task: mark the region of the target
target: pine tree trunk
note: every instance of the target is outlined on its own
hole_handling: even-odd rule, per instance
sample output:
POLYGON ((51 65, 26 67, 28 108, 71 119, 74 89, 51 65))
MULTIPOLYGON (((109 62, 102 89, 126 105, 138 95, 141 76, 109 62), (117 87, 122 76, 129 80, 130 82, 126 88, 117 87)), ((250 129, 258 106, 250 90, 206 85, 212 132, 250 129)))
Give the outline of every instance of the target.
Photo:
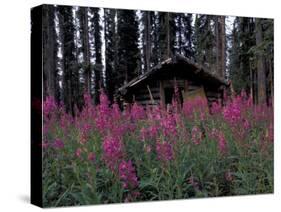
POLYGON ((145 54, 145 68, 146 70, 144 71, 148 71, 150 69, 150 65, 151 49, 151 39, 150 34, 151 30, 150 15, 151 12, 148 11, 143 14, 145 14, 145 18, 144 23, 145 21, 145 27, 144 25, 145 29, 144 28, 145 32, 145 52, 144 50, 145 54))
POLYGON ((225 46, 226 42, 225 35, 225 17, 223 16, 217 16, 216 21, 216 60, 217 74, 223 78, 224 76, 225 68, 226 56, 225 52, 226 52, 225 46))
POLYGON ((62 48, 63 72, 63 89, 64 95, 63 93, 65 107, 67 112, 70 112, 73 116, 74 114, 74 101, 73 97, 72 84, 74 68, 74 64, 73 63, 75 60, 74 52, 75 48, 74 39, 74 34, 75 28, 74 30, 73 15, 73 11, 71 7, 60 7, 59 10, 61 15, 62 21, 61 19, 62 27, 62 38, 63 44, 62 48))
POLYGON ((221 40, 222 44, 221 51, 221 75, 220 75, 223 79, 225 75, 226 65, 226 41, 225 24, 225 16, 221 16, 221 40))
POLYGON ((93 9, 94 13, 93 11, 94 34, 94 38, 95 58, 95 68, 94 66, 95 80, 95 103, 98 104, 99 102, 99 97, 100 89, 103 88, 103 80, 102 65, 101 42, 101 31, 100 20, 99 9, 93 9))
POLYGON ((170 14, 171 13, 167 12, 166 19, 166 25, 167 41, 167 58, 171 57, 171 51, 170 46, 171 45, 170 38, 170 22, 169 24, 170 20, 170 14))
MULTIPOLYGON (((260 104, 265 102, 266 100, 266 83, 265 64, 264 57, 261 51, 259 50, 258 49, 257 56, 257 74, 258 92, 258 103, 260 104)), ((262 43, 263 39, 262 28, 261 21, 262 20, 257 18, 255 21, 255 26, 256 34, 255 32, 256 40, 256 45, 258 46, 262 43)))
POLYGON ((116 66, 117 55, 116 44, 116 23, 115 25, 116 10, 112 9, 104 9, 104 18, 105 46, 105 68, 106 66, 105 75, 105 81, 106 79, 105 85, 108 97, 109 97, 110 102, 114 102, 114 92, 116 88, 116 72, 115 74, 116 66))
POLYGON ((183 54, 183 50, 184 46, 182 39, 182 16, 181 14, 178 18, 178 35, 179 33, 178 42, 179 49, 178 53, 180 54, 183 54))
POLYGON ((56 41, 55 20, 55 11, 54 6, 50 5, 45 5, 44 7, 43 14, 44 16, 43 21, 43 46, 43 52, 44 50, 43 57, 44 57, 43 62, 43 67, 45 79, 44 79, 46 87, 45 89, 46 95, 52 96, 55 97, 56 95, 56 91, 55 87, 56 81, 56 63, 55 59, 56 57, 55 50, 56 46, 55 45, 56 41))
POLYGON ((80 9, 81 14, 80 18, 82 30, 82 36, 83 54, 85 66, 84 74, 85 86, 85 91, 90 94, 91 92, 91 79, 90 54, 89 37, 88 18, 88 8, 81 7, 80 9))

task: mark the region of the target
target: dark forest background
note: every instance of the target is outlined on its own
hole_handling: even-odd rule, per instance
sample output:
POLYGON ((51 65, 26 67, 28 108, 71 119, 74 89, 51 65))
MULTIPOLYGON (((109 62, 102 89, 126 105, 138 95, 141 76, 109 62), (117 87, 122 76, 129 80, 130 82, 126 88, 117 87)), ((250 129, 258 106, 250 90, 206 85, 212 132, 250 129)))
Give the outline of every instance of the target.
POLYGON ((54 96, 57 102, 63 103, 67 111, 74 113, 75 108, 81 109, 83 105, 83 93, 90 93, 94 104, 98 104, 100 88, 104 89, 110 100, 114 102, 114 93, 118 88, 162 61, 176 54, 180 54, 193 60, 203 65, 216 75, 231 82, 231 89, 239 94, 243 89, 253 97, 255 103, 268 102, 273 99, 273 19, 241 17, 232 17, 231 29, 227 32, 226 21, 228 17, 222 16, 161 12, 113 9, 44 5, 43 14, 43 64, 44 96, 54 96))

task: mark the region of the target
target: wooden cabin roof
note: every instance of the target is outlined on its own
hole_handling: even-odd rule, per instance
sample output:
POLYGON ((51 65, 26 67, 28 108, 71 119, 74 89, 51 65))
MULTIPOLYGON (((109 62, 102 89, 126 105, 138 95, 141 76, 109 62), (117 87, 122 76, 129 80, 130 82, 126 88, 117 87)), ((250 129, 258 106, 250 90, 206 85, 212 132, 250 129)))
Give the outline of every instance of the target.
POLYGON ((141 75, 135 78, 126 84, 119 88, 117 92, 122 95, 126 93, 128 89, 132 88, 142 83, 143 81, 156 79, 154 80, 172 79, 175 77, 178 79, 182 79, 189 78, 193 79, 198 80, 203 84, 207 84, 210 86, 220 87, 221 85, 228 86, 228 82, 212 73, 205 68, 201 65, 192 61, 192 60, 181 55, 175 55, 175 56, 164 61, 153 67, 148 71, 141 75))

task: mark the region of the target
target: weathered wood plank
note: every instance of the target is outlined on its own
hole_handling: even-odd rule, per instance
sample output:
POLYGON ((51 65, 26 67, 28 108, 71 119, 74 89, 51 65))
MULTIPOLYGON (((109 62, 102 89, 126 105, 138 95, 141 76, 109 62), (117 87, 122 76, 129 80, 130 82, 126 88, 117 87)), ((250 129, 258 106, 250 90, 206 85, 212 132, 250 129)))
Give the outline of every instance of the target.
MULTIPOLYGON (((144 88, 140 88, 140 89, 135 91, 135 93, 140 94, 148 93, 147 87, 145 86, 144 88)), ((159 87, 151 87, 150 85, 150 89, 152 93, 159 92, 159 87)))
POLYGON ((156 100, 153 101, 155 102, 151 102, 151 100, 137 101, 137 103, 145 106, 146 105, 153 105, 160 104, 160 99, 156 100))
MULTIPOLYGON (((149 94, 145 94, 147 95, 139 96, 135 96, 135 99, 136 101, 149 100, 151 99, 149 94)), ((153 95, 153 99, 160 99, 160 94, 156 95, 153 95)))
POLYGON ((160 82, 160 94, 159 92, 160 96, 160 100, 162 105, 165 105, 165 98, 164 85, 162 79, 160 82))

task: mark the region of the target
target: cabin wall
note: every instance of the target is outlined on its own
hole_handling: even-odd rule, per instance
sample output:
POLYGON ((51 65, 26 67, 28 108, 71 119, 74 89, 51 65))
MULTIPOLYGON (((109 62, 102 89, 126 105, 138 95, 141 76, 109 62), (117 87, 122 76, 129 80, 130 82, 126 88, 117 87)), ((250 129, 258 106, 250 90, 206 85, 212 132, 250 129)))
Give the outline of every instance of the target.
POLYGON ((202 85, 197 82, 185 79, 173 79, 171 80, 161 80, 160 83, 160 97, 162 104, 163 104, 167 103, 166 99, 167 97, 165 91, 165 89, 169 88, 170 89, 174 89, 176 84, 181 94, 182 100, 183 102, 185 98, 185 96, 187 96, 189 92, 193 92, 202 88, 202 85))
POLYGON ((135 101, 139 104, 143 106, 150 105, 155 105, 160 104, 160 82, 159 80, 155 80, 157 81, 144 83, 142 85, 132 91, 131 96, 132 94, 132 99, 133 103, 135 101))
POLYGON ((222 89, 203 86, 200 82, 184 79, 180 79, 162 80, 155 80, 145 82, 132 89, 131 88, 125 98, 125 102, 131 103, 136 102, 143 106, 159 105, 161 104, 165 105, 165 89, 170 88, 174 89, 176 81, 176 86, 180 89, 183 99, 189 99, 195 95, 200 96, 207 99, 209 107, 213 102, 217 102, 220 99, 222 99, 223 95, 222 89), (190 95, 188 94, 190 91, 190 95))
POLYGON ((219 100, 222 105, 223 101, 223 90, 226 88, 217 88, 217 89, 205 87, 205 91, 208 102, 209 107, 211 107, 211 105, 215 102, 217 102, 218 104, 219 100))

